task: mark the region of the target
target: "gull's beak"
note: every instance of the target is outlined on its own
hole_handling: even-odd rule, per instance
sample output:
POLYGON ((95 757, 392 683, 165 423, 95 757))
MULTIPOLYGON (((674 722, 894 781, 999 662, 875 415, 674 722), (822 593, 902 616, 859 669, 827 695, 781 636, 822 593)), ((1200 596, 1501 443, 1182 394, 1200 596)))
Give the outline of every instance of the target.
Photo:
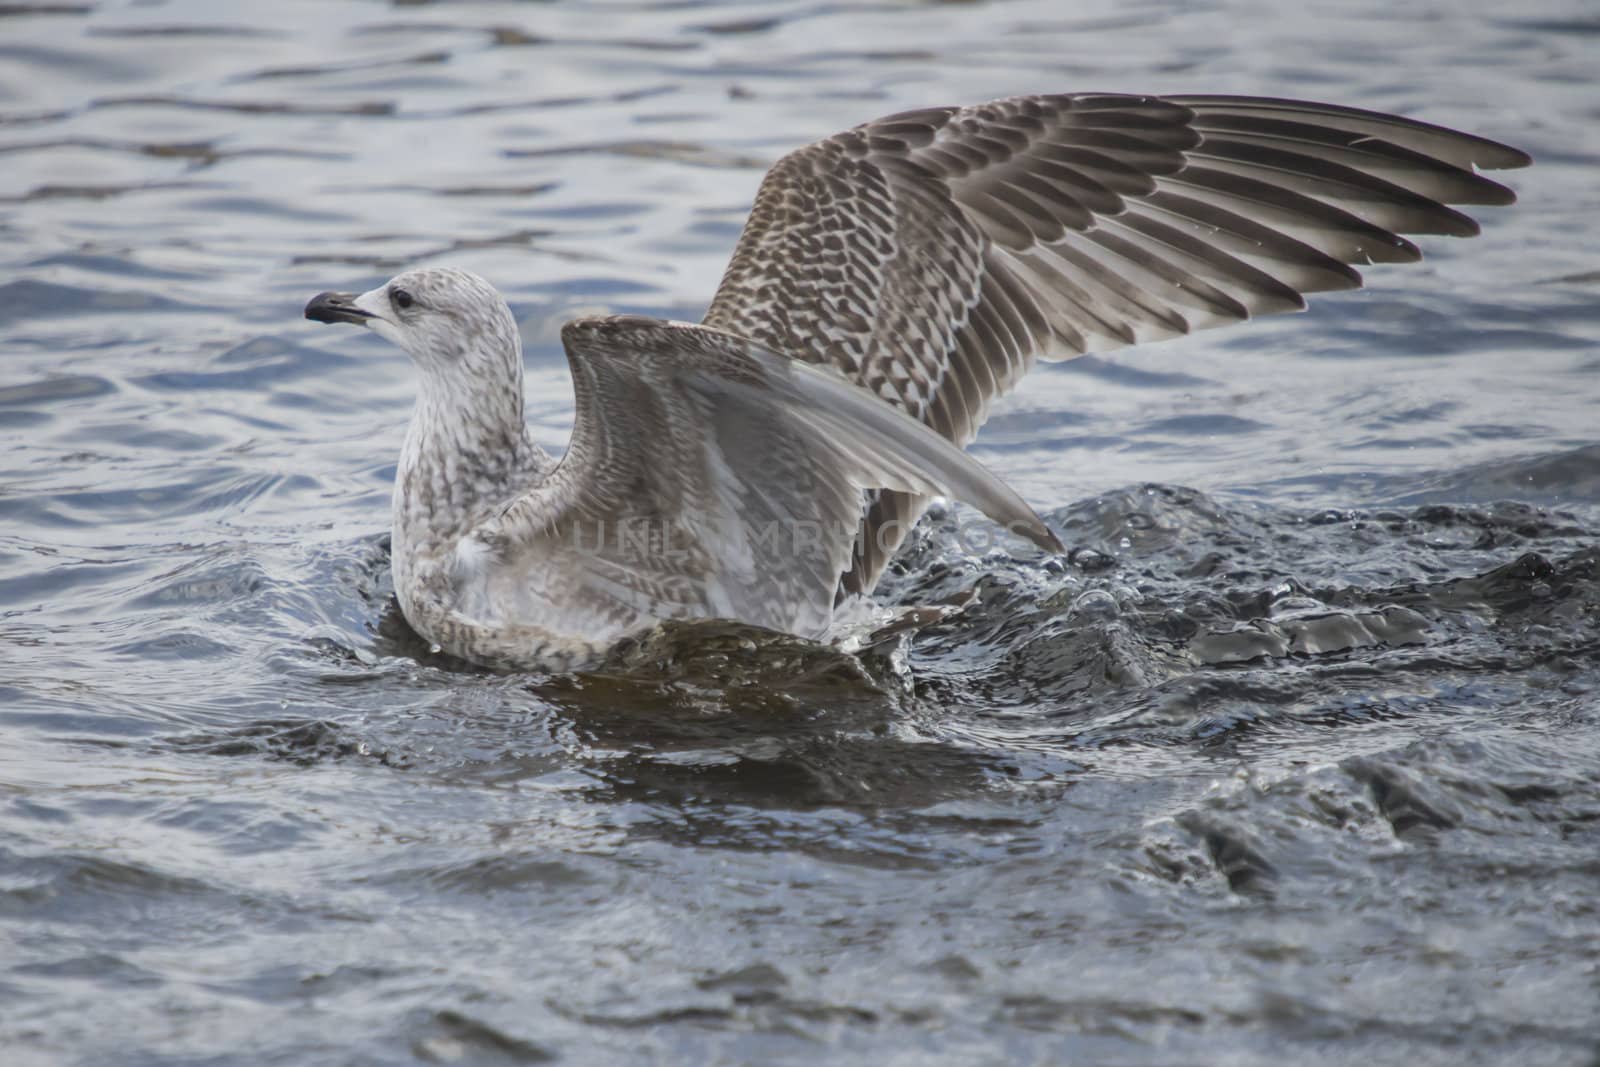
POLYGON ((352 323, 363 324, 375 316, 356 305, 357 294, 334 292, 319 293, 309 301, 304 310, 305 319, 325 323, 352 323))

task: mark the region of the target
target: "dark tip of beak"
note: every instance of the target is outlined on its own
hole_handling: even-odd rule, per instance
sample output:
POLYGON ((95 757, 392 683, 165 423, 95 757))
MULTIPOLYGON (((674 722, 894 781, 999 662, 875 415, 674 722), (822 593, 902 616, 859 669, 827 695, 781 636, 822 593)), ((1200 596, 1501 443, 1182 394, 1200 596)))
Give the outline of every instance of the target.
POLYGON ((319 293, 309 301, 304 310, 305 319, 325 323, 361 323, 373 317, 370 313, 355 306, 356 294, 333 292, 319 293))

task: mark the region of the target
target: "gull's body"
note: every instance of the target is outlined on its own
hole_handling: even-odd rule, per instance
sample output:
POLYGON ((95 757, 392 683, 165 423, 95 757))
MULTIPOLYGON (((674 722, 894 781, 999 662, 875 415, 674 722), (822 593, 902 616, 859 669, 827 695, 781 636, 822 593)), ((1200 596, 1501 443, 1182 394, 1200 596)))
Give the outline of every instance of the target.
POLYGON ((521 350, 509 308, 481 278, 448 268, 411 271, 359 297, 323 293, 307 306, 308 318, 362 322, 406 349, 420 369, 421 389, 396 476, 393 551, 397 599, 419 634, 465 660, 503 667, 572 666, 666 619, 721 617, 818 638, 827 635, 839 603, 868 593, 931 495, 959 497, 1048 551, 1061 547, 1026 503, 962 453, 991 407, 1039 359, 1058 359, 1303 307, 1302 293, 1360 286, 1354 265, 1419 259, 1404 233, 1474 234, 1477 226, 1446 203, 1508 204, 1514 196, 1475 170, 1526 165, 1527 156, 1501 144, 1390 116, 1301 102, 1220 97, 1086 95, 1014 98, 966 109, 940 108, 881 119, 799 150, 772 167, 703 326, 622 316, 575 321, 562 331, 577 394, 573 439, 559 463, 530 443, 523 423, 521 350))

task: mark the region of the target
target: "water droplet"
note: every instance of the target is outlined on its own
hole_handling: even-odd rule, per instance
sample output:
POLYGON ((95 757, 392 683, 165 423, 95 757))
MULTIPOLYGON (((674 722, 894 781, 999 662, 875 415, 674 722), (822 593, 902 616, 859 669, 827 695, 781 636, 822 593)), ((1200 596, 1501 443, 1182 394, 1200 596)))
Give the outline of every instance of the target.
POLYGON ((1092 590, 1078 597, 1072 606, 1072 615, 1082 620, 1097 621, 1110 621, 1116 619, 1120 613, 1120 608, 1115 598, 1109 592, 1102 590, 1092 590))
POLYGON ((430 643, 429 648, 430 653, 434 654, 438 654, 442 652, 442 646, 437 643, 430 643))

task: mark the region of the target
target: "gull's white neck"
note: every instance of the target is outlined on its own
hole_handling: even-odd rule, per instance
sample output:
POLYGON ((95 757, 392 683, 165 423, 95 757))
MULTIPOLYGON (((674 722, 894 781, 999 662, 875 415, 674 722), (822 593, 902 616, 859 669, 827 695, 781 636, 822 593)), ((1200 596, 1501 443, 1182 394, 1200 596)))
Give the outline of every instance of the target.
POLYGON ((436 567, 449 565, 459 539, 505 504, 513 494, 528 486, 552 464, 527 436, 523 412, 523 379, 520 346, 513 340, 508 351, 464 351, 447 361, 415 360, 419 370, 419 393, 402 448, 393 495, 393 555, 396 586, 403 602, 419 595, 436 567))

